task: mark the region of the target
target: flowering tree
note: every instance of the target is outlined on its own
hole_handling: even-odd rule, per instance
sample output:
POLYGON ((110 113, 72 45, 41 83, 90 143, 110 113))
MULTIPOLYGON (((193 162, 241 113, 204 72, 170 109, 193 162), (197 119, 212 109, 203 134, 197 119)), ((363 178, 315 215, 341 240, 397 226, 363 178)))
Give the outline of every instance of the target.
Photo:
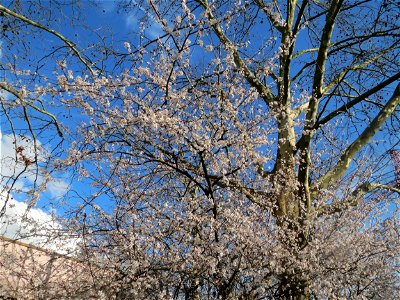
POLYGON ((90 180, 97 190, 86 202, 88 215, 78 222, 87 228, 85 238, 88 253, 99 255, 115 268, 115 281, 119 298, 252 299, 304 299, 326 297, 358 298, 392 297, 399 294, 397 207, 399 188, 390 184, 390 179, 383 176, 389 169, 376 166, 385 156, 385 150, 398 143, 398 135, 390 130, 399 126, 396 111, 400 100, 398 56, 399 39, 398 6, 392 1, 332 1, 200 1, 156 1, 124 3, 125 8, 140 4, 150 22, 157 22, 164 33, 160 38, 137 45, 126 43, 125 65, 131 68, 109 76, 58 78, 60 87, 72 95, 64 100, 67 105, 80 108, 89 117, 79 130, 77 141, 64 164, 76 166, 82 177, 90 180), (372 140, 380 129, 391 136, 389 145, 382 145, 372 140))
POLYGON ((71 146, 65 159, 54 160, 54 168, 76 170, 80 180, 90 184, 91 195, 85 195, 71 220, 71 229, 82 235, 84 257, 106 267, 108 284, 104 284, 105 276, 99 272, 91 274, 104 293, 118 299, 258 299, 380 298, 395 299, 400 295, 399 274, 398 186, 391 184, 395 174, 386 151, 399 144, 398 105, 400 101, 399 68, 399 5, 394 1, 253 1, 174 1, 124 1, 119 5, 126 10, 144 11, 139 40, 125 41, 126 52, 117 53, 110 68, 79 77, 72 71, 58 77, 58 94, 64 106, 82 114, 83 123, 73 128, 71 146), (151 30, 161 32, 158 38, 145 38, 151 30))

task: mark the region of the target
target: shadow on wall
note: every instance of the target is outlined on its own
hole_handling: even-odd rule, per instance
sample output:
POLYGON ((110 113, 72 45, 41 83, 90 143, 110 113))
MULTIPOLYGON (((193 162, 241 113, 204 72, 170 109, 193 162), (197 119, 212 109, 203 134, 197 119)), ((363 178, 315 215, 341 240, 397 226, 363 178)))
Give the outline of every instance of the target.
POLYGON ((82 289, 87 290, 85 286, 89 281, 87 269, 88 265, 76 259, 20 242, 9 239, 10 238, 0 237, 0 299, 62 299, 76 293, 76 290, 82 289))

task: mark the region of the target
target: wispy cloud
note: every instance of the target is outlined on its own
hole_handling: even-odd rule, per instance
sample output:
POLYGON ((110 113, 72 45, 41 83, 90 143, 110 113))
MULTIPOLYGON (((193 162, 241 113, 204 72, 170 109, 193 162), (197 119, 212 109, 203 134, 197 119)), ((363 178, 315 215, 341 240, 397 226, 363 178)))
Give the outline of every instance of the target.
POLYGON ((137 10, 126 14, 125 19, 125 24, 128 29, 134 29, 140 32, 141 28, 141 18, 143 17, 149 20, 148 24, 146 24, 143 32, 146 37, 154 39, 163 35, 163 31, 162 27, 157 20, 152 14, 149 9, 144 8, 143 6, 139 5, 134 1, 137 6, 137 10))
POLYGON ((47 190, 53 198, 58 198, 63 196, 68 191, 69 187, 67 183, 63 180, 59 179, 54 179, 48 183, 47 186, 47 190))

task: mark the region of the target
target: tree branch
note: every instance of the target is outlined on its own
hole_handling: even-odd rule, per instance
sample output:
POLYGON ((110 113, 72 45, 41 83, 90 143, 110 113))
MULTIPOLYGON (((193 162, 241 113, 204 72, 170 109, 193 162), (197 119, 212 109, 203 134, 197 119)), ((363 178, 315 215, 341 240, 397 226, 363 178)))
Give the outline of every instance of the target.
POLYGON ((0 11, 4 13, 12 16, 20 20, 33 26, 41 29, 55 36, 65 43, 75 54, 78 58, 86 67, 93 74, 95 73, 94 72, 91 67, 89 62, 86 59, 85 60, 77 49, 74 43, 69 40, 58 32, 45 26, 38 23, 24 16, 13 11, 8 9, 2 5, 0 3, 0 11))
MULTIPOLYGON (((350 47, 354 45, 360 44, 369 40, 369 39, 382 37, 389 36, 398 36, 400 35, 395 33, 399 31, 399 27, 395 27, 397 28, 393 28, 383 31, 376 31, 368 35, 357 36, 353 36, 349 38, 332 43, 329 44, 330 51, 328 52, 328 56, 329 56, 339 51, 350 47)), ((292 77, 292 81, 294 81, 309 67, 315 64, 317 60, 314 60, 307 63, 292 77)), ((293 54, 292 59, 296 58, 306 53, 313 52, 317 52, 320 48, 308 48, 310 49, 305 49, 293 54)))
POLYGON ((341 157, 335 166, 329 171, 325 175, 321 176, 313 186, 314 194, 318 188, 326 188, 332 182, 338 179, 345 173, 349 166, 353 158, 358 152, 362 147, 366 145, 384 123, 388 117, 392 114, 400 102, 400 84, 398 84, 392 96, 383 108, 382 108, 378 114, 361 134, 346 150, 341 157))
POLYGON ((252 87, 256 88, 257 91, 267 104, 271 107, 275 97, 274 96, 271 90, 255 77, 254 75, 248 68, 241 57, 236 46, 229 39, 224 33, 222 29, 218 24, 218 20, 214 16, 211 11, 211 10, 206 1, 195 0, 203 6, 207 13, 207 16, 212 23, 211 27, 213 28, 215 33, 220 41, 227 49, 232 51, 234 61, 239 70, 243 72, 245 78, 252 87))
POLYGON ((342 81, 347 74, 348 72, 363 69, 370 64, 376 61, 387 53, 389 51, 383 51, 377 55, 367 60, 360 64, 350 66, 341 72, 328 84, 322 89, 322 95, 323 95, 327 93, 336 85, 342 81))
POLYGON ((340 10, 343 0, 334 0, 331 5, 326 18, 326 22, 323 31, 317 59, 316 64, 315 74, 313 84, 313 93, 315 93, 315 104, 312 100, 309 107, 310 113, 315 110, 315 106, 317 106, 317 100, 322 94, 323 78, 324 80, 326 62, 328 55, 328 51, 330 44, 330 40, 332 35, 335 22, 337 16, 340 10))
POLYGON ((283 33, 286 27, 281 24, 283 20, 281 15, 273 13, 270 8, 265 5, 262 0, 255 0, 256 5, 264 12, 274 27, 275 28, 280 32, 283 33))
POLYGON ((372 95, 399 79, 400 79, 400 72, 385 80, 383 81, 374 87, 360 95, 355 98, 347 103, 343 105, 334 111, 330 113, 322 119, 314 124, 313 129, 318 129, 321 125, 325 124, 334 118, 342 113, 347 111, 354 106, 363 101, 368 97, 372 95))
POLYGON ((365 182, 355 189, 355 190, 352 194, 350 199, 346 201, 338 201, 331 204, 324 205, 319 208, 315 211, 317 217, 324 215, 328 215, 336 213, 343 211, 348 208, 357 206, 362 196, 376 189, 385 189, 390 191, 395 192, 400 194, 400 189, 389 185, 365 182))
POLYGON ((57 120, 55 116, 49 112, 39 107, 28 101, 26 101, 20 93, 5 82, 0 82, 0 88, 10 93, 16 97, 21 101, 23 105, 26 105, 43 114, 48 116, 53 120, 54 124, 56 127, 58 135, 62 138, 63 134, 57 120))
POLYGON ((311 130, 315 122, 318 109, 319 101, 322 95, 322 88, 325 72, 325 68, 331 36, 332 34, 336 18, 340 10, 343 0, 333 0, 327 15, 326 20, 321 39, 321 43, 319 49, 316 66, 311 97, 308 106, 301 141, 298 145, 300 152, 300 164, 297 178, 300 184, 299 196, 304 202, 306 210, 307 212, 310 208, 311 204, 311 199, 309 183, 310 148, 313 131, 311 130))

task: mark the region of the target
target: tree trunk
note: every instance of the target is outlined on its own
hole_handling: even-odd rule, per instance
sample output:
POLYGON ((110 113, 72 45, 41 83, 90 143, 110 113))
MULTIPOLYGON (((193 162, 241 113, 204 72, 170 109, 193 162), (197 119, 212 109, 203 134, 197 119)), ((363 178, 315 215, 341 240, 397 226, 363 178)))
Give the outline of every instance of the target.
POLYGON ((288 276, 290 275, 285 275, 287 276, 282 279, 282 282, 277 294, 279 294, 278 295, 277 299, 294 300, 306 300, 310 299, 310 293, 308 290, 308 285, 306 280, 288 276))

